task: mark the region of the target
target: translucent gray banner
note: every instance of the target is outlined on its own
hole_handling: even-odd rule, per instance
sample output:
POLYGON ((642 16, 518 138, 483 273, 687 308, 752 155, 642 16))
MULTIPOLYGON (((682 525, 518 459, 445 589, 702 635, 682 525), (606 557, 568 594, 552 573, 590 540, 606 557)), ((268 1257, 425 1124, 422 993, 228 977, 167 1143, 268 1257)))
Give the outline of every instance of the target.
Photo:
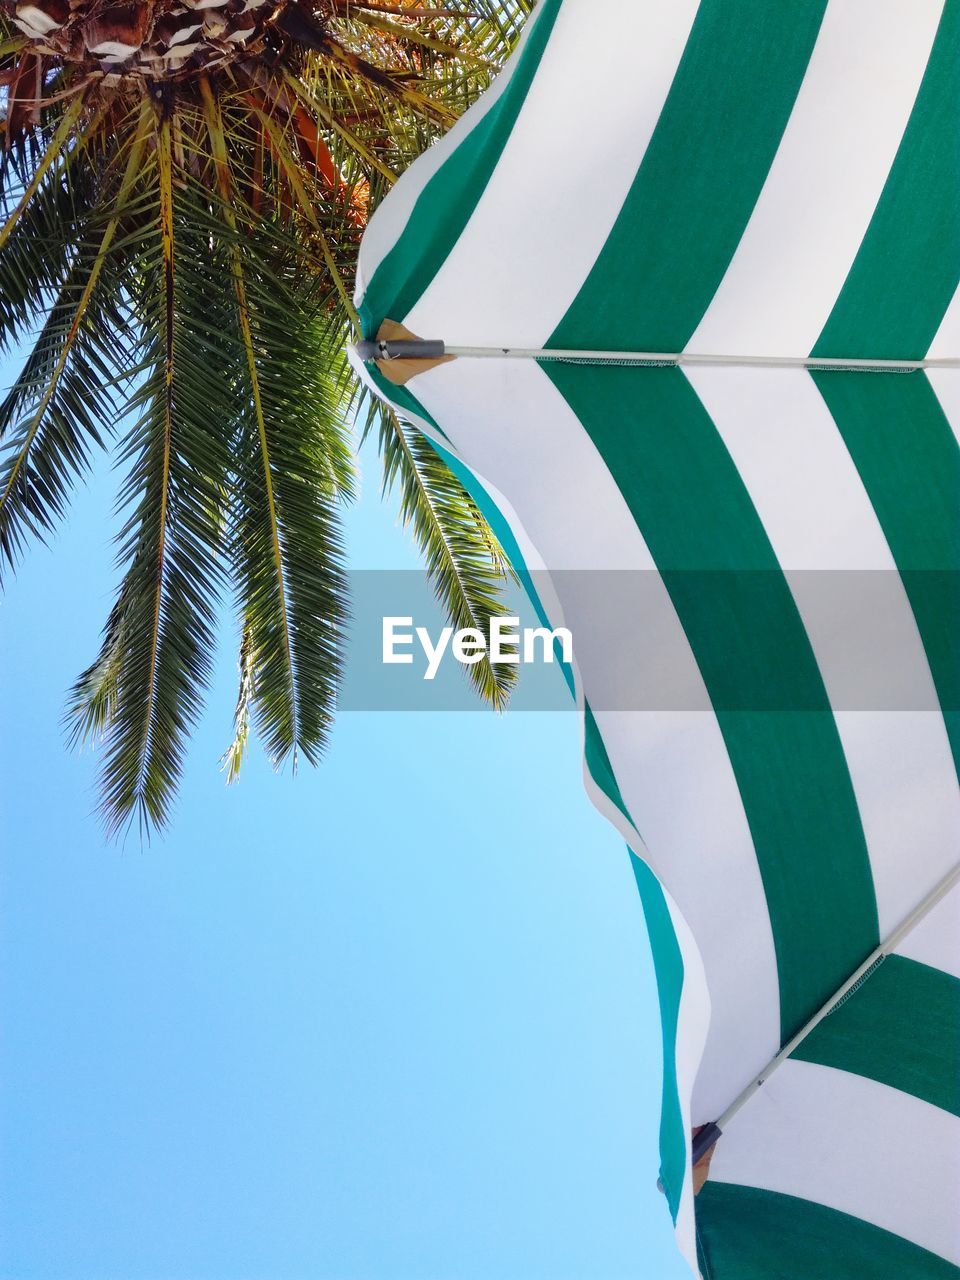
MULTIPOLYGON (((893 711, 956 711, 960 705, 960 659, 955 642, 960 628, 960 574, 948 571, 854 571, 680 570, 664 573, 609 570, 530 573, 525 580, 550 620, 547 625, 522 587, 508 583, 498 626, 504 649, 520 655, 511 708, 524 711, 570 711, 573 700, 561 657, 572 644, 573 664, 583 679, 585 696, 595 711, 893 711), (559 630, 548 644, 544 625, 559 630)), ((338 701, 341 711, 465 711, 484 707, 470 683, 467 661, 495 639, 488 625, 480 637, 453 634, 425 573, 359 570, 350 576, 351 612, 345 674, 338 701)))

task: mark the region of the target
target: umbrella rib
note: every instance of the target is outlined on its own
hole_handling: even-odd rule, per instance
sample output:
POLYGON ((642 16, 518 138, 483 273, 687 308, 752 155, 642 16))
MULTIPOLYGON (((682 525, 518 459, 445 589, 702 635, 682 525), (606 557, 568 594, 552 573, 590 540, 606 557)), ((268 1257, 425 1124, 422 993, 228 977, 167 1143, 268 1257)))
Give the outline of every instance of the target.
POLYGON ((717 1120, 706 1125, 694 1138, 692 1149, 693 1165, 708 1152, 734 1117, 757 1092, 776 1070, 796 1049, 823 1019, 833 1012, 872 972, 951 890, 960 880, 960 864, 956 864, 931 891, 878 946, 874 949, 841 986, 827 1001, 778 1052, 764 1069, 745 1088, 717 1120))
POLYGON ((470 346, 447 344, 442 339, 377 339, 358 342, 354 348, 361 361, 450 358, 481 359, 526 359, 591 364, 654 366, 715 366, 796 368, 818 370, 910 373, 924 370, 960 368, 960 356, 919 359, 763 355, 579 349, 575 348, 545 348, 470 346))

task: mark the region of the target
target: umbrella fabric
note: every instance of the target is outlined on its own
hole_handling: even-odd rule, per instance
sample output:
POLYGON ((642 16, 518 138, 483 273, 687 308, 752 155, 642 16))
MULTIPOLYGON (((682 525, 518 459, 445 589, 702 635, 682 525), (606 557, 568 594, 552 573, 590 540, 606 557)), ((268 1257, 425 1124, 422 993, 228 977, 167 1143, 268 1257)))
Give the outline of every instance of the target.
POLYGON ((574 634, 573 685, 583 717, 587 788, 628 841, 657 965, 664 1030, 661 1177, 684 1255, 707 1277, 956 1277, 960 1251, 954 1208, 960 1183, 960 1033, 957 890, 947 895, 799 1046, 724 1129, 703 1191, 693 1199, 689 1132, 715 1119, 953 868, 960 850, 960 668, 954 648, 960 544, 960 374, 954 368, 907 373, 743 367, 740 356, 914 359, 960 355, 960 4, 955 0, 736 0, 542 0, 517 52, 484 98, 404 176, 373 218, 363 241, 356 296, 367 338, 388 318, 447 344, 705 353, 729 357, 725 366, 656 367, 539 360, 453 359, 394 387, 371 365, 361 373, 459 469, 536 591, 537 608, 574 634))

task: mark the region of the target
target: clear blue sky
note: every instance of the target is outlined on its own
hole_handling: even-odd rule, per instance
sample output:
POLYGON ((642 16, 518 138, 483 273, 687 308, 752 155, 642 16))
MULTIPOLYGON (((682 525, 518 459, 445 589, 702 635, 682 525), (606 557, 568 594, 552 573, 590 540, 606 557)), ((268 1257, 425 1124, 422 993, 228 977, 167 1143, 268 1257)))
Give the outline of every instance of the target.
MULTIPOLYGON (((688 1275, 675 1254, 668 1214, 656 1188, 660 1053, 655 987, 627 852, 581 792, 578 732, 573 714, 359 714, 343 716, 323 767, 276 777, 255 749, 240 785, 227 791, 218 770, 235 696, 234 654, 225 645, 207 715, 194 741, 173 833, 147 847, 105 845, 92 815, 94 760, 66 752, 59 725, 64 690, 93 653, 111 599, 110 476, 86 488, 52 551, 33 551, 7 592, 0 627, 0 801, 2 816, 0 1275, 6 1280, 555 1280, 670 1280, 688 1275)), ((368 568, 415 567, 415 551, 379 498, 375 458, 367 456, 364 496, 348 517, 351 560, 368 568)))

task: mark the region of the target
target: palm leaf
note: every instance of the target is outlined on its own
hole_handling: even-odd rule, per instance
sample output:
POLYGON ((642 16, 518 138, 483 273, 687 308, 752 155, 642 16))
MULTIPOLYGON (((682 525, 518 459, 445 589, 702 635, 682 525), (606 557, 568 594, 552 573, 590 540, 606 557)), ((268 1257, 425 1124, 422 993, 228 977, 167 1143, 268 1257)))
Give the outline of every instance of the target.
POLYGON ((103 731, 102 810, 108 830, 118 830, 134 817, 143 831, 166 820, 180 774, 188 734, 199 713, 210 673, 215 612, 222 583, 222 538, 228 454, 225 428, 235 413, 235 398, 227 373, 231 355, 222 336, 211 284, 226 265, 210 247, 201 197, 193 190, 177 191, 173 179, 172 131, 168 120, 161 121, 151 172, 155 219, 140 243, 134 303, 145 334, 143 379, 128 400, 126 411, 137 415, 121 457, 130 467, 121 495, 127 514, 120 536, 120 561, 125 567, 117 602, 98 659, 73 689, 75 731, 103 731), (209 358, 219 343, 219 368, 209 358))
POLYGON ((115 263, 108 257, 117 229, 141 170, 148 130, 146 106, 128 147, 128 157, 102 235, 89 234, 77 249, 28 359, 0 405, 0 436, 4 440, 0 465, 0 559, 14 564, 28 533, 42 537, 63 514, 71 481, 89 467, 89 444, 102 447, 101 421, 108 388, 126 351, 126 318, 117 302, 123 287, 114 277, 115 263), (25 416, 11 429, 11 424, 27 408, 25 416))
MULTIPOLYGON (((428 575, 455 629, 474 628, 489 640, 492 618, 503 613, 502 591, 507 577, 506 558, 484 518, 456 476, 422 433, 401 423, 392 409, 384 405, 375 409, 380 429, 380 444, 384 467, 383 492, 399 488, 401 520, 410 527, 423 553, 428 575)), ((497 709, 504 709, 516 680, 515 666, 492 663, 486 658, 466 669, 479 695, 497 709)))
MULTIPOLYGON (((141 61, 108 74, 75 38, 93 0, 78 0, 49 41, 10 32, 11 0, 0 0, 0 80, 8 107, 0 126, 0 350, 27 352, 0 404, 0 561, 13 563, 31 537, 45 538, 64 514, 76 480, 114 432, 122 472, 117 594, 96 657, 75 683, 66 713, 73 741, 96 740, 102 753, 102 809, 108 828, 161 825, 169 816, 192 727, 203 706, 221 601, 232 592, 241 636, 240 677, 233 742, 223 761, 229 781, 237 776, 253 723, 275 762, 318 759, 332 723, 348 620, 339 511, 354 490, 352 427, 356 393, 342 348, 357 324, 349 287, 365 217, 400 173, 483 89, 519 31, 528 0, 456 0, 445 6, 293 0, 246 17, 230 5, 203 24, 200 54, 159 78, 141 61), (256 38, 224 50, 223 20, 256 38)), ((386 486, 400 491, 401 512, 423 549, 434 585, 455 625, 487 629, 506 581, 503 555, 481 514, 442 460, 415 431, 386 418, 380 423, 386 486)), ((514 672, 481 666, 471 669, 478 691, 498 708, 505 703, 514 672)))
POLYGON ((327 371, 329 361, 318 360, 309 297, 297 286, 298 256, 270 243, 257 225, 247 226, 242 237, 236 236, 240 201, 232 180, 223 119, 207 80, 200 81, 224 219, 232 237, 230 260, 243 353, 244 404, 237 433, 238 475, 232 532, 234 564, 240 582, 246 650, 242 680, 250 679, 252 708, 260 732, 275 763, 302 755, 315 762, 331 724, 340 671, 342 631, 346 616, 337 498, 350 488, 352 474, 346 430, 327 371))

